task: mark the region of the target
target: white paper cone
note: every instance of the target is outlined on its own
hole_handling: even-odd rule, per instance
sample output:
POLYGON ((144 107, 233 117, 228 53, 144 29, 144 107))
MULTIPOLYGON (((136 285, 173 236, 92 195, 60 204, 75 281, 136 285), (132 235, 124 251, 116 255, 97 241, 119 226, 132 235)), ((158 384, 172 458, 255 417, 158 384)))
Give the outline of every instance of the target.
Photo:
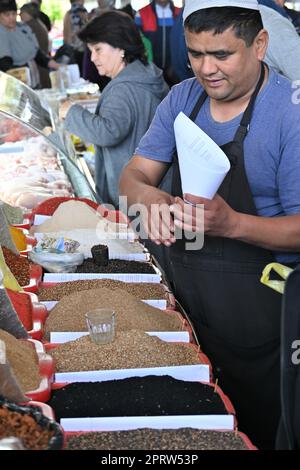
POLYGON ((213 198, 230 168, 230 163, 226 155, 214 141, 181 111, 175 120, 174 127, 179 163, 183 193, 188 193, 199 197, 203 197, 209 199, 213 198))

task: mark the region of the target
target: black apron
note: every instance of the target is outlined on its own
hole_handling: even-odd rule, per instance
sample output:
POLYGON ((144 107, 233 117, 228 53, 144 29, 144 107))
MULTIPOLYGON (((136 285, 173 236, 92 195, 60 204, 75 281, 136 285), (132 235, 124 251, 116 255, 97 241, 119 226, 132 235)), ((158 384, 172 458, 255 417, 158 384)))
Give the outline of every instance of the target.
MULTIPOLYGON (((270 251, 245 243, 231 239, 205 236, 203 249, 195 251, 185 251, 185 240, 178 240, 170 249, 170 257, 175 294, 187 312, 193 325, 200 345, 212 362, 214 375, 219 380, 219 384, 232 401, 237 413, 239 429, 247 433, 256 445, 262 448, 273 447, 280 414, 279 383, 279 346, 281 295, 260 284, 260 277, 264 266, 275 259, 270 251)), ((256 209, 245 172, 243 143, 248 131, 256 98, 263 83, 265 73, 263 64, 259 81, 235 135, 234 140, 221 147, 230 160, 231 168, 218 192, 233 209, 239 212, 252 215, 258 215, 256 209)), ((182 197, 182 190, 177 154, 174 159, 172 195, 182 197)), ((203 91, 189 118, 194 121, 208 95, 203 91)))

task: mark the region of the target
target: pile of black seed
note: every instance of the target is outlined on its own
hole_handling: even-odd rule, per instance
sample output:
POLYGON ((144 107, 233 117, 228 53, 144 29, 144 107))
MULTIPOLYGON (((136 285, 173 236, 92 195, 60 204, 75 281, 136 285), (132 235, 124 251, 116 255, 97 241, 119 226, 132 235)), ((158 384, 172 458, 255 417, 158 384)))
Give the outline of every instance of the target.
POLYGON ((189 428, 173 429, 161 429, 141 429, 126 431, 102 432, 93 432, 70 436, 67 441, 66 449, 69 450, 179 450, 247 450, 247 447, 241 436, 233 431, 229 431, 225 432, 201 430, 189 428))
POLYGON ((79 266, 77 268, 76 272, 79 273, 128 273, 132 274, 133 273, 154 274, 155 271, 151 264, 146 262, 133 261, 114 259, 109 261, 107 266, 101 266, 96 264, 92 258, 88 258, 79 266))
POLYGON ((224 404, 219 394, 214 392, 214 387, 197 382, 187 382, 178 380, 168 376, 148 376, 101 382, 73 383, 54 391, 48 404, 53 408, 57 419, 80 417, 103 417, 136 416, 198 415, 228 414, 224 404))

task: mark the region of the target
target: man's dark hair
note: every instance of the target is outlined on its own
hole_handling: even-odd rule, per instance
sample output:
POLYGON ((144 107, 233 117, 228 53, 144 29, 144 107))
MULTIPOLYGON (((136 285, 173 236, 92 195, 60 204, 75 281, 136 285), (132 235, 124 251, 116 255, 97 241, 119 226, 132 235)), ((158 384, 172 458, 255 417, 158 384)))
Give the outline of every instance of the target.
POLYGON ((139 31, 132 18, 125 13, 117 11, 108 11, 101 14, 93 19, 83 27, 78 36, 83 42, 93 44, 100 42, 106 43, 115 48, 119 48, 124 50, 125 54, 124 60, 128 63, 139 60, 145 65, 148 63, 145 48, 139 31))
POLYGON ((257 10, 247 9, 235 7, 216 7, 199 10, 188 16, 185 21, 184 26, 187 30, 193 33, 198 33, 211 31, 214 35, 222 33, 231 28, 238 39, 243 39, 248 47, 252 45, 255 38, 259 32, 263 27, 262 19, 259 11, 257 10))

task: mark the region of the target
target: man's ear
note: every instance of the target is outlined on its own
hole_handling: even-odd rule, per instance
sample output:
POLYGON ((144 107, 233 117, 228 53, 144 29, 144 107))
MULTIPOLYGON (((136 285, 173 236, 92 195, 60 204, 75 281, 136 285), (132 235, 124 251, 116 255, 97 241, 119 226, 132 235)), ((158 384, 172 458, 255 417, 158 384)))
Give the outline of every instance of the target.
POLYGON ((263 30, 260 30, 256 37, 254 41, 254 45, 256 53, 257 59, 262 62, 265 56, 268 45, 269 39, 269 35, 267 30, 265 29, 261 29, 263 30))

